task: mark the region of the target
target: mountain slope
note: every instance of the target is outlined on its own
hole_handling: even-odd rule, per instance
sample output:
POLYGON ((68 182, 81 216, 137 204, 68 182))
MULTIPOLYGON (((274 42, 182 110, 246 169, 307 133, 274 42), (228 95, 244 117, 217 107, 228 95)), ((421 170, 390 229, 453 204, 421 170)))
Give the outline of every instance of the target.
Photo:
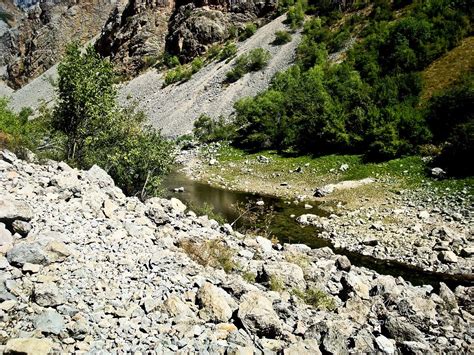
POLYGON ((237 56, 252 49, 259 48, 267 49, 273 55, 268 66, 262 71, 247 74, 240 80, 229 85, 225 84, 226 73, 232 68, 235 59, 229 62, 213 62, 202 69, 187 82, 168 86, 162 89, 163 81, 163 74, 153 70, 147 72, 132 80, 121 88, 119 97, 121 103, 135 100, 139 103, 139 108, 145 111, 153 125, 158 128, 167 136, 178 136, 192 131, 193 121, 203 114, 216 118, 220 116, 228 117, 233 111, 233 103, 244 96, 253 96, 266 89, 274 74, 279 71, 286 69, 293 62, 296 48, 300 40, 300 33, 294 34, 291 42, 282 46, 275 46, 270 43, 274 40, 274 32, 286 29, 284 22, 285 16, 281 16, 259 29, 254 35, 239 46, 237 56))

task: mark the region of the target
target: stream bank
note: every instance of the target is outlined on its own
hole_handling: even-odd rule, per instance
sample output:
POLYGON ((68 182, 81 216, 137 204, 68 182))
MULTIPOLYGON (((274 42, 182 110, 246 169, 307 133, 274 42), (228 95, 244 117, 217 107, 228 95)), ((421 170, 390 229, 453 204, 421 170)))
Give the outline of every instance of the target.
MULTIPOLYGON (((279 197, 267 197, 281 216, 274 223, 274 233, 280 241, 303 243, 312 247, 331 246, 339 253, 350 254, 352 259, 362 258, 368 267, 379 270, 376 264, 384 265, 382 273, 390 273, 390 269, 405 269, 404 274, 417 284, 417 278, 423 279, 423 274, 432 275, 432 281, 436 283, 439 275, 449 274, 458 281, 473 283, 473 252, 472 185, 468 184, 461 189, 440 192, 438 187, 430 187, 429 181, 422 187, 402 189, 403 185, 393 177, 378 175, 374 184, 332 194, 322 198, 312 197, 313 189, 307 188, 307 196, 295 195, 293 180, 289 180, 282 186, 274 186, 276 192, 285 189, 286 193, 278 193, 279 197), (317 227, 308 231, 298 228, 296 219, 305 214, 311 216, 310 221, 301 223, 317 227), (312 209, 305 209, 304 205, 312 205, 312 209)), ((248 156, 244 159, 230 161, 221 155, 219 147, 212 146, 204 151, 200 148, 181 152, 178 158, 183 176, 179 178, 174 174, 170 188, 186 185, 192 190, 187 192, 194 196, 194 190, 206 191, 206 201, 232 221, 235 217, 227 209, 231 209, 232 199, 240 200, 245 196, 259 198, 268 194, 258 194, 262 189, 251 189, 245 192, 239 192, 237 187, 229 182, 229 170, 252 169, 254 177, 264 170, 266 174, 276 174, 271 163, 260 163, 261 157, 248 156), (225 195, 227 200, 216 201, 216 196, 225 195), (241 197, 228 197, 234 194, 241 197)), ((310 161, 304 169, 322 170, 323 168, 310 161)), ((262 185, 270 184, 265 175, 262 179, 262 185)), ((327 183, 335 182, 323 176, 327 183)), ((180 198, 188 199, 184 193, 180 198)), ((197 200, 202 199, 198 193, 197 200)))

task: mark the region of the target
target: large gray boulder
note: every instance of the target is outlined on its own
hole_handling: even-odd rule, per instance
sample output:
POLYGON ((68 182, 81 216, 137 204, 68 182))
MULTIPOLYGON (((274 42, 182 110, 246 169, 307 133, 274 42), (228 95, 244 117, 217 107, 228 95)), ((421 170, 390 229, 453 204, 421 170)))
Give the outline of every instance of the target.
POLYGON ((13 222, 17 220, 26 221, 30 221, 34 216, 32 211, 25 201, 20 201, 16 200, 11 197, 4 195, 0 195, 0 223, 4 223, 10 230, 13 222))
POLYGON ((269 338, 273 338, 282 332, 282 324, 277 314, 274 309, 271 301, 260 292, 256 291, 252 291, 242 296, 238 311, 238 317, 242 323, 250 332, 258 334, 260 336, 265 336, 269 338))
POLYGON ((57 335, 65 328, 64 318, 54 309, 48 308, 35 319, 35 328, 43 333, 49 334, 49 333, 57 335))

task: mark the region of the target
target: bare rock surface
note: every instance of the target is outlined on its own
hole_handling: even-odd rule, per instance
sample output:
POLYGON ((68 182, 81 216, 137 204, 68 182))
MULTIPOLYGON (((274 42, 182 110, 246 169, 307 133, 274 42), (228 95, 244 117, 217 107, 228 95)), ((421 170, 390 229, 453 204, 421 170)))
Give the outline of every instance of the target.
POLYGON ((11 154, 0 154, 12 162, 0 167, 0 195, 5 195, 29 208, 31 229, 26 236, 14 235, 12 251, 0 253, 0 351, 7 354, 28 353, 118 352, 195 353, 262 353, 266 354, 396 352, 425 353, 436 352, 467 353, 472 351, 473 339, 470 331, 473 287, 457 287, 454 291, 442 284, 439 293, 430 286, 414 286, 399 277, 385 276, 364 268, 351 265, 327 248, 313 250, 303 245, 268 245, 224 227, 205 216, 196 216, 180 202, 154 198, 145 202, 124 195, 107 173, 98 167, 80 171, 53 161, 40 165, 21 161, 11 154), (202 254, 183 247, 183 241, 191 239, 198 249, 217 244, 227 253, 221 253, 216 263, 208 264, 202 262, 202 254), (247 277, 251 273, 270 276, 275 281, 280 278, 280 288, 272 290, 266 279, 247 277), (220 266, 224 261, 235 266, 227 273, 220 266), (306 260, 298 266, 287 260, 290 252, 294 260, 306 260), (104 201, 116 207, 104 210, 104 201))

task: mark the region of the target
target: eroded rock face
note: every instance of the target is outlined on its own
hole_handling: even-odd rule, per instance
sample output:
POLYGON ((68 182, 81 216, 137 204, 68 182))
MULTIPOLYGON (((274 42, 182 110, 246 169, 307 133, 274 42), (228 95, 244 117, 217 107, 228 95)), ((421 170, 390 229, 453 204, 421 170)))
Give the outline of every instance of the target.
POLYGON ((83 44, 89 41, 99 33, 116 1, 92 0, 76 1, 72 0, 56 1, 42 1, 28 8, 20 20, 11 28, 1 36, 0 42, 8 45, 8 57, 4 60, 7 65, 7 76, 8 82, 13 88, 18 88, 56 64, 63 54, 67 43, 78 41, 83 44))
POLYGON ((183 60, 187 61, 205 52, 209 45, 221 42, 229 38, 236 29, 243 28, 248 22, 255 22, 270 14, 276 10, 277 2, 274 0, 266 0, 262 1, 254 0, 247 1, 243 0, 232 1, 230 2, 219 0, 213 0, 201 2, 197 1, 191 2, 178 8, 170 23, 170 32, 167 39, 167 48, 169 52, 179 55, 183 60))
POLYGON ((128 76, 135 74, 159 56, 162 52, 165 46, 165 39, 168 32, 168 23, 174 9, 175 4, 174 0, 131 0, 123 2, 112 11, 104 26, 101 34, 96 43, 97 50, 104 56, 110 57, 121 73, 128 76))

